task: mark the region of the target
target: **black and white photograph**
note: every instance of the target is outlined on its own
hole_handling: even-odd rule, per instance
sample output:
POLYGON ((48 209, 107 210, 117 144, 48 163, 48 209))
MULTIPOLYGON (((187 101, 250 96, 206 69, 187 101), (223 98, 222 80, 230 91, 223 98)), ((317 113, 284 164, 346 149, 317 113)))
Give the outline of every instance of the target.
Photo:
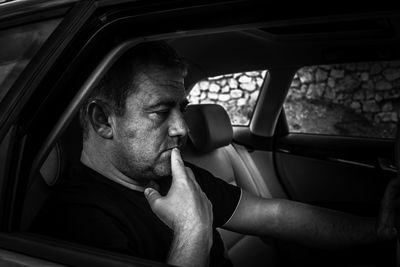
POLYGON ((288 266, 323 267, 400 267, 400 8, 394 3, 359 3, 319 2, 316 6, 306 2, 277 7, 266 1, 232 0, 0 0, 0 266, 11 267, 129 267, 171 266, 192 267, 284 267, 288 266))

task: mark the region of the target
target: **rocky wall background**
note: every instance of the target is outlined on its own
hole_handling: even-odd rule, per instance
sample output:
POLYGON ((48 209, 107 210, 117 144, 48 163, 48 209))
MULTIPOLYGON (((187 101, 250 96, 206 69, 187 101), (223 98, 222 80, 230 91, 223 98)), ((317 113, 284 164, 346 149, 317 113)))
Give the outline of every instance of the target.
POLYGON ((395 136, 396 124, 399 118, 398 112, 400 105, 400 62, 366 62, 366 63, 331 65, 308 67, 300 69, 295 76, 290 88, 285 105, 284 105, 289 124, 293 131, 315 133, 389 138, 395 136))
POLYGON ((216 103, 222 105, 227 110, 233 125, 248 125, 253 110, 259 94, 260 88, 263 82, 266 72, 267 71, 255 71, 251 72, 248 72, 232 74, 214 77, 207 79, 201 81, 194 86, 190 93, 189 100, 192 104, 207 103, 216 103))
MULTIPOLYGON (((291 85, 284 107, 289 126, 291 132, 299 132, 325 134, 374 137, 383 138, 393 138, 396 130, 396 124, 399 119, 400 97, 400 62, 367 62, 365 63, 314 66, 301 68, 296 74, 291 85)), ((191 103, 217 103, 223 105, 230 115, 232 123, 238 125, 247 125, 251 117, 266 71, 254 71, 210 78, 197 83, 191 92, 190 99, 191 103)))

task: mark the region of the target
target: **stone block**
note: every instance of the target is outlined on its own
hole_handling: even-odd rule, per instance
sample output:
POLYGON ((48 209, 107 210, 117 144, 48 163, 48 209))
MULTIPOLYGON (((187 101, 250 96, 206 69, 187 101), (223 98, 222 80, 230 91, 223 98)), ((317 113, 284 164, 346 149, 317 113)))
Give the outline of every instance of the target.
POLYGON ((381 81, 377 82, 375 87, 376 89, 377 90, 382 91, 386 90, 390 90, 392 87, 391 83, 390 83, 386 81, 381 81))
POLYGON ((368 100, 370 101, 365 101, 363 105, 363 111, 366 112, 374 113, 380 111, 379 105, 373 100, 368 100))
POLYGON ((355 100, 364 100, 365 98, 365 94, 364 90, 358 90, 354 93, 353 98, 355 100))
POLYGON ((236 90, 232 90, 230 93, 230 96, 235 99, 240 98, 242 97, 243 93, 244 92, 238 89, 234 89, 236 90))
POLYGON ((334 88, 336 84, 335 79, 334 79, 330 77, 329 76, 328 81, 327 83, 329 87, 334 88))
POLYGON ((268 71, 266 70, 265 70, 261 72, 261 78, 264 79, 268 71))
POLYGON ((381 110, 384 112, 388 112, 393 110, 393 106, 391 102, 392 101, 387 101, 389 102, 384 103, 382 106, 381 110))
POLYGON ((332 88, 328 87, 326 87, 324 95, 325 100, 326 99, 335 99, 336 93, 335 95, 335 91, 332 88))
POLYGON ((385 69, 383 72, 383 74, 388 81, 392 81, 396 80, 400 78, 400 69, 390 68, 389 69, 385 69))
POLYGON ((209 92, 207 96, 208 96, 208 99, 213 100, 217 100, 218 98, 218 94, 217 93, 213 93, 209 92))
POLYGON ((311 72, 303 72, 303 73, 299 75, 299 80, 300 78, 301 83, 310 83, 314 81, 313 77, 313 73, 311 72))
POLYGON ((392 91, 385 92, 383 98, 386 99, 396 99, 400 98, 400 90, 390 90, 392 91))
POLYGON ((260 76, 260 72, 258 71, 253 71, 249 72, 245 72, 246 75, 250 77, 255 77, 260 76))
POLYGON ((352 108, 354 110, 360 110, 361 106, 360 102, 354 101, 350 104, 350 108, 352 108))
POLYGON ((319 68, 318 68, 315 74, 316 80, 316 82, 322 82, 326 80, 328 76, 328 72, 325 71, 319 68))
POLYGON ((374 95, 375 97, 374 98, 376 102, 379 102, 383 100, 385 98, 381 95, 383 94, 376 94, 374 95))
POLYGON ((228 94, 221 94, 218 96, 218 100, 224 102, 228 101, 230 99, 230 95, 228 94))
POLYGON ((377 63, 376 63, 372 65, 370 69, 370 73, 371 75, 375 75, 380 73, 382 69, 381 65, 377 63))
POLYGON ((241 98, 237 100, 237 106, 243 106, 247 105, 247 100, 243 98, 241 98))
POLYGON ((224 76, 224 78, 217 81, 217 84, 222 87, 223 87, 227 84, 227 80, 224 76))
POLYGON ((363 89, 372 90, 374 89, 374 85, 373 81, 369 80, 370 81, 367 81, 361 84, 361 86, 363 89))
POLYGON ((215 83, 211 83, 209 87, 209 92, 218 93, 220 91, 220 87, 219 85, 215 83))
POLYGON ((377 114, 376 113, 375 119, 374 117, 375 122, 379 123, 382 122, 396 122, 398 121, 398 117, 396 112, 381 112, 377 114))
POLYGON ((290 86, 295 88, 299 88, 301 84, 299 79, 293 79, 291 85, 290 86))
POLYGON ((369 79, 369 73, 367 72, 362 72, 360 75, 360 80, 363 82, 367 82, 369 79))
POLYGON ((233 89, 239 88, 238 87, 238 83, 236 79, 232 78, 230 78, 228 83, 230 88, 233 89))
POLYGON ((256 81, 258 88, 260 88, 262 86, 264 79, 259 77, 258 78, 257 76, 256 81))
POLYGON ((252 78, 246 75, 241 75, 243 76, 240 76, 238 80, 240 84, 241 83, 250 83, 252 80, 252 78))
POLYGON ((191 91, 190 90, 190 95, 195 96, 199 96, 201 93, 200 89, 198 84, 195 84, 195 87, 194 85, 191 91))
POLYGON ((225 85, 225 86, 221 88, 221 93, 229 93, 230 92, 230 88, 229 85, 225 85))
POLYGON ((250 92, 255 90, 256 88, 256 84, 253 82, 248 82, 246 83, 240 83, 240 88, 244 89, 242 90, 250 91, 250 92))
POLYGON ((336 79, 342 78, 344 77, 344 73, 345 71, 341 69, 332 69, 330 73, 330 76, 334 78, 338 78, 336 79))
POLYGON ((255 92, 251 93, 250 98, 250 100, 255 101, 257 100, 259 95, 259 91, 253 91, 255 92))
POLYGON ((199 86, 201 90, 206 91, 209 89, 210 82, 206 80, 201 81, 199 82, 199 86))

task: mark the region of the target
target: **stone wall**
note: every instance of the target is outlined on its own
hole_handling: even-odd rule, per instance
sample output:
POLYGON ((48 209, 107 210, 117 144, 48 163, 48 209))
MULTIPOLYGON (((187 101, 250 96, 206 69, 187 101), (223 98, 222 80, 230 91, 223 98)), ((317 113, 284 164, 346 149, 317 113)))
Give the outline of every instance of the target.
POLYGON ((291 85, 287 99, 288 102, 299 101, 324 101, 328 103, 339 104, 361 114, 367 119, 376 123, 397 122, 399 117, 398 113, 400 94, 400 62, 383 62, 379 63, 365 63, 322 66, 301 68, 297 73, 291 85))
MULTIPOLYGON (((399 119, 400 97, 400 62, 369 62, 365 63, 314 66, 301 68, 296 74, 291 85, 284 107, 290 131, 295 132, 387 138, 393 138, 396 130, 396 123, 399 119)), ((266 71, 254 71, 210 78, 197 83, 191 92, 189 99, 192 103, 217 103, 225 107, 231 118, 232 124, 239 125, 247 125, 251 117, 266 71)))
POLYGON ((193 104, 216 103, 225 107, 231 119, 232 124, 237 125, 247 125, 251 117, 253 109, 259 94, 259 91, 266 73, 266 71, 255 71, 251 72, 239 73, 214 77, 203 80, 197 83, 190 92, 189 101, 193 104))

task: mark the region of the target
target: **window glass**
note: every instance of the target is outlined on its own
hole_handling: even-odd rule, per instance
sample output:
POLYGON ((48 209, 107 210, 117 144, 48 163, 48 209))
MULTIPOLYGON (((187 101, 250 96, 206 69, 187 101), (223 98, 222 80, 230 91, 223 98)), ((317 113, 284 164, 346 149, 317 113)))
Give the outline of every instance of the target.
POLYGON ((198 104, 215 103, 223 106, 226 110, 231 120, 232 125, 249 125, 255 104, 258 98, 261 86, 263 82, 267 71, 263 70, 230 74, 208 78, 200 81, 192 88, 188 97, 191 104, 198 104))
POLYGON ((384 61, 382 62, 370 62, 312 66, 304 67, 298 70, 294 77, 284 104, 284 108, 288 123, 290 132, 336 135, 384 138, 395 138, 396 124, 399 118, 400 94, 400 61, 384 61))
POLYGON ((35 54, 58 24, 60 19, 40 22, 0 31, 0 101, 2 100, 10 88, 35 54))

